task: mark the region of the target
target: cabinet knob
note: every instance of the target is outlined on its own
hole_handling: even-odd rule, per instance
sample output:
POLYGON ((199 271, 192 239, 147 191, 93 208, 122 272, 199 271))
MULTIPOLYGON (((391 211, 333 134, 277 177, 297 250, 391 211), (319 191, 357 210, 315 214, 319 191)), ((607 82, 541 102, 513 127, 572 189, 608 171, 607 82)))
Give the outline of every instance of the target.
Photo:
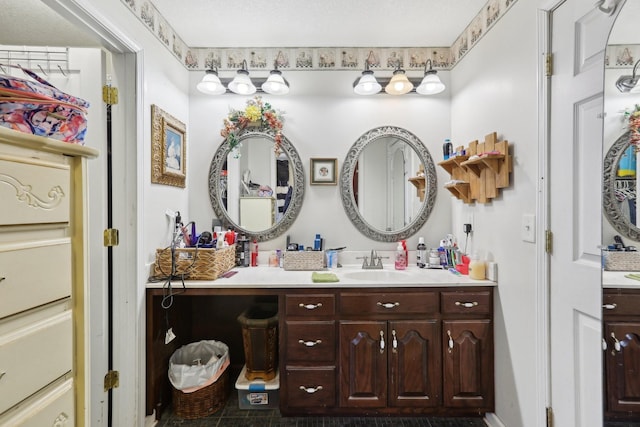
POLYGON ((620 342, 616 337, 614 332, 611 332, 611 336, 614 341, 614 347, 615 351, 620 352, 621 350, 621 346, 620 342))
POLYGON ((455 304, 457 306, 461 306, 466 308, 470 308, 474 307, 478 305, 478 302, 472 301, 474 302, 464 302, 456 301, 455 304))
POLYGON ((452 337, 451 332, 450 330, 447 330, 448 340, 448 350, 450 354, 454 346, 454 341, 452 337))
POLYGON ((377 302, 377 306, 379 306, 387 309, 391 309, 396 307, 400 305, 399 302, 387 302, 385 303, 381 302, 377 302))
POLYGON ((323 389, 324 388, 320 385, 316 387, 306 387, 300 384, 299 389, 304 391, 309 394, 313 394, 323 389))
POLYGON ((319 339, 314 341, 307 341, 300 339, 297 341, 301 344, 302 344, 307 347, 313 347, 317 345, 322 343, 322 340, 319 339))
POLYGON ((397 339, 396 331, 394 330, 392 330, 392 351, 393 353, 397 353, 398 342, 397 339))
POLYGON ((300 303, 299 306, 300 308, 304 308, 308 310, 313 310, 322 307, 322 303, 312 304, 308 304, 300 303))
POLYGON ((612 310, 616 308, 617 306, 616 302, 611 304, 603 304, 602 308, 608 310, 612 310))
POLYGON ((603 337, 602 340, 602 347, 603 351, 606 351, 608 347, 607 342, 603 337))
POLYGON ((385 345, 384 337, 384 333, 381 329, 380 334, 380 353, 384 353, 385 345))

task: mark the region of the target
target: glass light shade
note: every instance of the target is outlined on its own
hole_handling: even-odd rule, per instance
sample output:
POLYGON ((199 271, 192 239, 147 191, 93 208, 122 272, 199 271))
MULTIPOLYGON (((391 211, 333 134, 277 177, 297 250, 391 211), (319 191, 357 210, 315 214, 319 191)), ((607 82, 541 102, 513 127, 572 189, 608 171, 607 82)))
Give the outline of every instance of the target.
POLYGON ((285 79, 282 77, 282 73, 278 70, 272 70, 267 80, 263 83, 261 87, 264 92, 269 94, 278 95, 283 95, 289 93, 289 86, 285 79))
POLYGON ((385 88, 385 92, 392 95, 400 95, 405 94, 409 92, 413 89, 413 85, 408 79, 405 74, 403 70, 397 70, 393 72, 393 76, 385 88))
POLYGON ((237 94, 244 95, 250 95, 256 92, 256 88, 251 81, 248 71, 242 69, 237 71, 237 76, 228 84, 228 89, 237 94))
POLYGON ((361 95, 370 95, 378 93, 383 88, 377 81, 371 70, 365 70, 357 83, 354 88, 354 93, 361 95))
POLYGON ((416 93, 423 95, 429 95, 436 94, 441 92, 445 90, 445 85, 441 81, 437 75, 435 71, 429 71, 424 77, 420 84, 416 89, 416 93))
POLYGON ((214 95, 218 95, 226 92, 226 88, 222 84, 217 74, 214 70, 207 70, 205 75, 196 87, 200 92, 207 94, 214 95))

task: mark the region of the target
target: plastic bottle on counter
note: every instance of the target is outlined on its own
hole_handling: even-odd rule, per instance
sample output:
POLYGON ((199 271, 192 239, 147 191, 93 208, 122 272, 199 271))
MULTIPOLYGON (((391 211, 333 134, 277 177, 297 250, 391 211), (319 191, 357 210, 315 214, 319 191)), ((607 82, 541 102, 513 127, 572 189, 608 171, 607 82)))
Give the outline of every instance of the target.
POLYGON ((417 266, 420 268, 425 268, 427 265, 427 257, 426 246, 424 242, 424 238, 423 237, 419 237, 419 241, 418 241, 416 257, 417 259, 417 266))
POLYGON ((406 260, 405 251, 403 247, 401 242, 399 242, 396 250, 395 257, 395 269, 398 270, 404 270, 406 267, 406 260))
POLYGON ((484 261, 480 259, 479 255, 476 253, 474 253, 471 258, 469 265, 469 278, 476 280, 484 280, 486 277, 486 265, 484 261))
POLYGON ((251 266, 254 267, 258 266, 258 244, 256 239, 254 239, 251 245, 251 266))

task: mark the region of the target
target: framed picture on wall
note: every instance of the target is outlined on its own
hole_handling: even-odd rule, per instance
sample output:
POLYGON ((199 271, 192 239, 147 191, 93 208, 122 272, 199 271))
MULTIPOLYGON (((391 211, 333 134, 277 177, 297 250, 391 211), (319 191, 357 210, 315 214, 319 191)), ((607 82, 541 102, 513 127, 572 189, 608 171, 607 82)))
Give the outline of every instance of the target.
POLYGON ((311 178, 310 185, 337 185, 337 159, 333 158, 311 158, 310 161, 311 178))
POLYGON ((186 172, 186 126, 174 117, 160 108, 156 105, 151 105, 151 118, 152 130, 151 135, 152 143, 151 182, 185 188, 186 172))

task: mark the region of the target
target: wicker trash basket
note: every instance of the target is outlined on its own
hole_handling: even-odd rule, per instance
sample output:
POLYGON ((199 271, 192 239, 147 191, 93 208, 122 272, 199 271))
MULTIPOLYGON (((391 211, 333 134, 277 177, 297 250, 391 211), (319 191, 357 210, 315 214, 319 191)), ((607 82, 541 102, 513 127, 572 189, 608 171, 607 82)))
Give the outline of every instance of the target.
POLYGON ((237 319, 242 326, 243 345, 246 365, 246 378, 249 380, 261 379, 265 381, 272 380, 276 375, 278 364, 278 356, 277 352, 278 342, 278 335, 277 331, 278 323, 278 311, 277 304, 256 304, 243 312, 237 319))
POLYGON ((194 392, 189 393, 185 393, 172 386, 173 407, 174 413, 179 417, 187 419, 196 419, 206 417, 215 413, 224 407, 229 397, 230 391, 228 367, 217 381, 194 392))

